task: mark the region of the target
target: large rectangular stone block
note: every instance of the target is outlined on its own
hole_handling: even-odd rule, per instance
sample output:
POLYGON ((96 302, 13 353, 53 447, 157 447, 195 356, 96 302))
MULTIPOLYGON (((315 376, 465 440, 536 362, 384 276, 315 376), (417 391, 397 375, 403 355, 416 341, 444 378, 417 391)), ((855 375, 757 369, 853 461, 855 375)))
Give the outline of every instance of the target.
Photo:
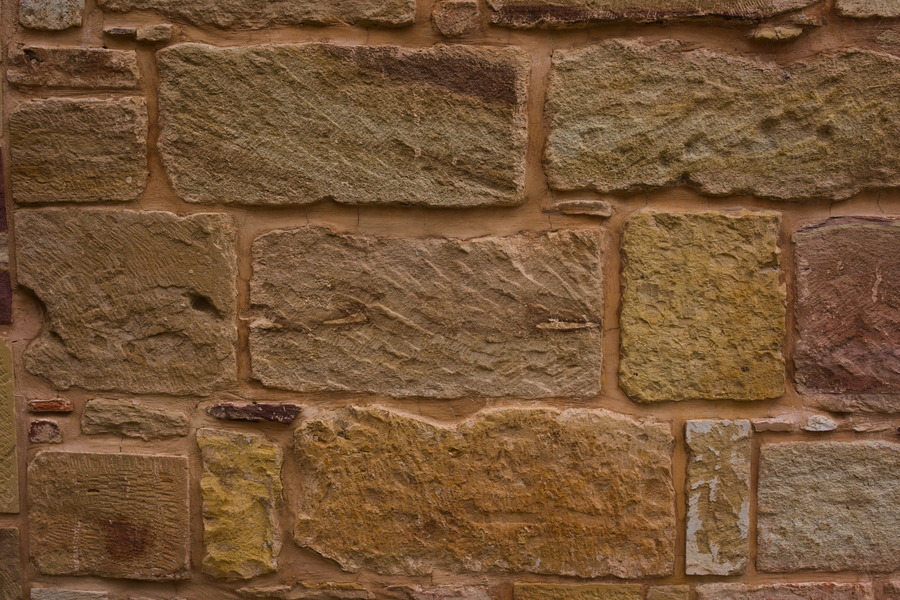
POLYGON ((13 49, 8 57, 7 78, 10 83, 20 86, 48 88, 77 88, 101 90, 106 89, 134 89, 138 87, 139 71, 136 52, 101 48, 66 48, 31 46, 13 49))
POLYGON ((188 202, 281 205, 303 205, 327 199, 349 204, 403 204, 449 207, 519 204, 523 199, 527 60, 514 49, 466 46, 438 46, 426 49, 405 49, 391 46, 279 45, 224 48, 184 43, 159 52, 161 148, 164 164, 178 194, 188 202))
POLYGON ((235 233, 231 217, 220 214, 198 214, 182 217, 166 212, 111 211, 67 208, 17 212, 16 219, 18 280, 42 302, 47 316, 40 336, 29 345, 24 357, 25 368, 65 390, 72 386, 93 390, 116 390, 135 393, 206 394, 236 381, 235 345, 237 336, 235 323, 236 285, 235 233))
POLYGON ((785 290, 779 279, 779 251, 777 247, 780 219, 778 213, 764 212, 715 213, 669 213, 645 211, 628 218, 622 240, 623 252, 620 385, 632 399, 642 402, 697 399, 756 400, 777 398, 784 393, 784 361, 780 352, 785 330, 785 290))
POLYGON ((448 572, 529 572, 583 577, 614 576, 624 578, 660 576, 673 574, 675 533, 674 494, 671 477, 673 439, 669 424, 597 410, 502 409, 481 413, 456 425, 441 425, 377 408, 349 408, 312 415, 295 433, 295 454, 305 478, 298 509, 297 543, 337 562, 345 570, 368 569, 387 574, 427 575, 436 570, 448 572))
POLYGON ((853 570, 872 572, 890 572, 900 568, 900 512, 897 507, 900 493, 900 444, 872 441, 855 442, 806 442, 771 444, 761 449, 758 500, 758 569, 770 572, 789 572, 806 569, 834 572, 853 570))
POLYGON ((4 600, 23 600, 23 584, 19 545, 19 530, 15 527, 0 528, 0 597, 4 600))
POLYGON ((602 306, 601 233, 594 231, 565 231, 466 241, 445 239, 395 239, 339 234, 319 227, 269 233, 254 241, 250 304, 257 317, 251 324, 250 341, 253 375, 265 385, 299 391, 350 391, 402 396, 458 397, 466 395, 535 397, 595 395, 599 390, 602 306))
POLYGON ((857 50, 832 52, 786 66, 739 57, 707 49, 693 49, 673 41, 651 42, 617 40, 577 49, 554 52, 546 109, 550 127, 545 164, 551 187, 558 190, 593 189, 603 192, 630 191, 686 184, 712 195, 748 194, 779 199, 847 198, 863 190, 900 186, 900 97, 900 57, 857 50))
POLYGON ((758 585, 738 584, 709 584, 696 586, 698 600, 873 600, 871 583, 816 583, 774 583, 758 585))
POLYGON ((46 575, 87 575, 144 580, 168 580, 188 578, 190 530, 188 502, 188 463, 186 458, 173 456, 60 452, 42 452, 33 459, 29 467, 28 489, 32 561, 39 572, 46 575))
POLYGON ((17 445, 17 433, 14 391, 14 358, 8 339, 0 336, 0 513, 19 513, 19 487, 17 445))

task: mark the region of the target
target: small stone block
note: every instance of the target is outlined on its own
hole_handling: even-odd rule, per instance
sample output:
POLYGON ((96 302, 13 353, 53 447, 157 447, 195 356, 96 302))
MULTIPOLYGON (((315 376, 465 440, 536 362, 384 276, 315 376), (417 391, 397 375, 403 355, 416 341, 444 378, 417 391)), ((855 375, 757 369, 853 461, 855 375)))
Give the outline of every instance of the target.
POLYGON ((804 431, 815 432, 823 432, 834 431, 837 427, 837 423, 833 420, 827 417, 820 415, 811 415, 802 428, 804 431))
POLYGON ((295 404, 285 403, 254 403, 245 404, 223 403, 207 407, 206 412, 217 419, 226 420, 256 422, 266 421, 284 424, 291 424, 301 412, 301 407, 295 404))
POLYGON ((99 90, 134 89, 138 87, 140 74, 137 62, 137 54, 133 51, 98 48, 70 48, 27 46, 18 48, 10 53, 8 60, 7 79, 10 83, 18 86, 48 88, 69 88, 99 90))
POLYGON ((855 18, 896 18, 900 17, 900 0, 836 0, 835 6, 838 13, 844 16, 855 18))
POLYGON ((653 586, 648 589, 646 600, 690 600, 690 587, 686 585, 673 585, 671 586, 653 586))
POLYGON ((432 22, 435 29, 442 35, 449 38, 461 37, 473 33, 479 29, 480 21, 479 5, 477 0, 440 0, 434 4, 432 11, 432 22))
POLYGON ((187 415, 180 411, 150 405, 144 402, 128 399, 93 398, 86 403, 82 416, 82 432, 89 435, 110 434, 143 439, 144 441, 186 436, 189 432, 189 424, 187 415))
POLYGON ((136 28, 132 27, 108 27, 103 29, 103 34, 115 37, 135 38, 137 33, 136 28))
POLYGON ((804 28, 794 25, 764 25, 754 29, 748 36, 755 41, 776 42, 787 41, 793 40, 801 36, 804 32, 804 28))
POLYGON ((27 401, 28 410, 32 413, 71 413, 74 409, 72 402, 67 399, 57 398, 55 399, 31 399, 27 401))
POLYGON ((37 419, 31 421, 29 428, 28 437, 29 442, 33 444, 58 444, 63 442, 62 433, 58 425, 55 421, 43 419, 37 419))
POLYGON ((19 23, 26 28, 49 31, 57 31, 80 26, 82 22, 82 13, 84 9, 84 0, 19 0, 19 23))
POLYGON ((136 38, 138 42, 158 43, 167 42, 172 38, 174 31, 174 26, 170 24, 160 24, 138 27, 136 31, 136 38))
POLYGON ((527 583, 516 583, 514 587, 514 600, 642 600, 643 596, 640 585, 600 584, 583 584, 579 585, 557 584, 527 583))
POLYGON ((557 202, 553 205, 551 210, 557 211, 562 214, 571 215, 583 215, 607 218, 611 216, 614 212, 613 206, 609 202, 598 200, 569 200, 557 202))
POLYGON ((788 432, 796 430, 797 424, 792 418, 766 418, 764 419, 751 419, 754 431, 759 432, 788 432))
POLYGON ((237 591, 240 596, 249 600, 371 600, 376 597, 364 587, 354 583, 333 583, 329 582, 320 584, 309 584, 297 583, 293 585, 265 585, 240 588, 237 591))

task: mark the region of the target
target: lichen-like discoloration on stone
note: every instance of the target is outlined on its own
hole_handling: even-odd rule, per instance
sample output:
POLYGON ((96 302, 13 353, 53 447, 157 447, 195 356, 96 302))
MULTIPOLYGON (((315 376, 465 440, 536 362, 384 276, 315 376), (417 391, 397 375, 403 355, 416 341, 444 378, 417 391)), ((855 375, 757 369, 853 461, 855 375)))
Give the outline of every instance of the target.
POLYGON ((50 31, 57 31, 80 26, 82 22, 82 12, 84 8, 84 0, 19 0, 19 21, 22 26, 32 29, 50 31))
POLYGON ((92 390, 117 390, 134 393, 207 394, 236 380, 235 279, 236 275, 235 234, 230 216, 204 213, 183 217, 164 212, 107 211, 69 208, 18 212, 16 216, 18 281, 32 290, 47 312, 41 335, 30 344, 24 356, 25 368, 33 374, 45 377, 62 389, 76 386, 92 390))
POLYGON ((806 569, 834 572, 849 570, 872 572, 890 572, 900 568, 900 512, 896 508, 900 495, 900 444, 872 441, 859 442, 808 442, 771 444, 763 447, 761 453, 758 500, 758 569, 769 572, 789 572, 806 569))
POLYGON ((257 600, 372 600, 375 596, 363 586, 353 583, 338 583, 308 584, 299 583, 292 585, 264 585, 241 588, 236 591, 243 598, 257 600))
POLYGON ((485 412, 450 428, 376 408, 347 408, 311 417, 295 434, 295 452, 305 479, 298 512, 297 543, 339 563, 346 570, 368 569, 387 574, 428 575, 437 568, 449 572, 530 572, 591 577, 609 575, 626 578, 665 575, 673 573, 675 528, 671 471, 672 436, 668 425, 598 410, 509 409, 485 412))
POLYGON ((97 90, 116 89, 133 89, 138 87, 139 71, 135 51, 113 50, 102 48, 62 48, 31 46, 25 46, 10 52, 7 74, 7 78, 10 83, 21 86, 51 88, 76 88, 97 90))
POLYGON ((22 103, 14 108, 9 120, 11 163, 10 173, 14 200, 19 203, 48 202, 97 202, 130 201, 137 199, 143 190, 147 173, 146 148, 147 126, 147 110, 143 99, 70 99, 55 98, 22 103))
POLYGON ((281 543, 276 509, 282 505, 282 488, 281 479, 282 453, 278 445, 267 440, 263 435, 238 433, 214 429, 201 429, 196 433, 204 470, 200 484, 203 501, 204 535, 204 547, 203 572, 216 578, 245 579, 276 571, 281 543))
POLYGON ((836 0, 835 5, 838 13, 844 16, 859 18, 895 18, 900 17, 900 0, 836 0))
POLYGON ((206 409, 206 413, 218 419, 236 421, 259 422, 265 421, 286 424, 292 423, 301 412, 301 407, 295 404, 287 403, 221 403, 210 406, 206 409))
POLYGON ((480 23, 480 15, 479 4, 477 0, 440 0, 434 4, 432 11, 432 23, 435 29, 444 36, 452 38, 465 36, 478 30, 480 23))
POLYGON ((871 585, 867 583, 775 583, 759 585, 735 584, 708 584, 697 586, 697 600, 873 600, 872 589, 871 585))
POLYGON ((643 600, 641 585, 593 584, 583 584, 579 585, 557 584, 526 583, 514 585, 514 600, 643 600))
POLYGON ((82 432, 89 435, 110 434, 143 439, 144 441, 186 436, 189 432, 189 422, 186 414, 180 411, 151 405, 137 400, 127 399, 93 398, 86 403, 81 420, 82 432))
POLYGON ((620 384, 631 398, 641 402, 699 399, 759 400, 779 397, 784 392, 782 346, 785 329, 785 290, 778 277, 779 252, 776 246, 781 217, 772 212, 713 213, 663 213, 646 210, 628 219, 622 242, 624 266, 621 323, 621 345, 620 384))
POLYGON ((523 201, 526 61, 515 49, 442 45, 427 49, 404 49, 390 46, 274 45, 223 49, 197 44, 183 44, 160 51, 161 150, 165 167, 178 194, 188 202, 278 205, 303 205, 326 199, 353 204, 402 204, 450 207, 517 204, 523 201))
POLYGON ((124 12, 134 10, 154 11, 164 16, 198 26, 210 25, 224 29, 255 29, 294 25, 330 25, 344 23, 361 26, 380 26, 395 27, 413 24, 415 15, 415 0, 343 0, 326 2, 321 0, 294 0, 277 2, 252 0, 99 0, 100 9, 110 12, 124 12))
POLYGON ((188 465, 186 458, 173 456, 55 452, 42 452, 33 459, 28 469, 28 494, 32 561, 39 572, 45 575, 86 575, 144 580, 169 580, 186 578, 189 573, 189 552, 188 465))
POLYGON ((62 443, 63 439, 61 429, 56 421, 44 419, 38 419, 30 421, 28 433, 28 442, 34 444, 57 444, 62 443))
POLYGON ((0 338, 0 513, 19 513, 19 486, 17 448, 17 434, 14 392, 14 361, 12 352, 7 338, 0 338))
POLYGON ((602 308, 601 235, 595 231, 567 231, 470 240, 384 238, 338 234, 319 227, 266 234, 254 241, 250 307, 260 316, 251 323, 250 342, 253 375, 266 385, 300 391, 355 391, 400 396, 458 397, 467 395, 535 397, 595 395, 599 389, 602 308))
POLYGON ((900 260, 900 220, 849 218, 834 218, 801 230, 794 235, 797 264, 797 286, 796 319, 799 337, 794 357, 797 383, 804 395, 819 395, 818 402, 825 408, 841 411, 863 410, 900 412, 900 260))
POLYGON ((586 48, 554 52, 546 108, 551 130, 547 148, 546 167, 551 188, 562 190, 633 191, 688 183, 711 195, 748 194, 779 199, 847 198, 862 190, 900 186, 900 101, 900 57, 854 50, 835 52, 786 66, 752 60, 672 42, 611 41, 586 48))
POLYGON ((751 426, 748 420, 691 420, 686 423, 686 443, 688 451, 688 467, 686 483, 687 512, 686 557, 686 574, 691 575, 735 575, 745 573, 749 558, 751 439, 751 426))
POLYGON ((15 527, 0 528, 0 598, 7 600, 22 600, 22 571, 19 548, 19 530, 15 527))
POLYGON ((690 587, 686 585, 673 585, 671 586, 654 586, 649 588, 647 592, 647 600, 690 600, 690 587))

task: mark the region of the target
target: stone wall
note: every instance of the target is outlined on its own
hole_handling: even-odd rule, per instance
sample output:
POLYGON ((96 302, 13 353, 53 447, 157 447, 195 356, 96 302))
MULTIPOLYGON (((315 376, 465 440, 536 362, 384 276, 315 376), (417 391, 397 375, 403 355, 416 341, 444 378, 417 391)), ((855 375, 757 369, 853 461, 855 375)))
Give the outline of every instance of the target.
POLYGON ((3 37, 0 331, 0 600, 899 600, 900 585, 900 0, 5 0, 0 11, 3 37))

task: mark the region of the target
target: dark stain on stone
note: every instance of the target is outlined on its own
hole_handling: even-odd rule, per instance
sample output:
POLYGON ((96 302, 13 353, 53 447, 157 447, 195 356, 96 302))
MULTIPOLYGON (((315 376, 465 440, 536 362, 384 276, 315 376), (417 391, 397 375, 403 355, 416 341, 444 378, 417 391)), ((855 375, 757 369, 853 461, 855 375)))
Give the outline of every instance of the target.
POLYGON ((614 22, 618 21, 646 23, 656 23, 672 20, 706 16, 729 20, 735 19, 740 20, 756 19, 772 16, 767 12, 756 10, 745 10, 739 6, 729 11, 671 10, 648 9, 642 10, 622 10, 618 11, 559 6, 541 3, 517 5, 504 5, 495 11, 491 21, 496 24, 517 27, 526 27, 584 25, 600 22, 614 22))
POLYGON ((285 403, 255 403, 247 404, 221 403, 207 408, 206 412, 217 419, 239 421, 259 422, 266 421, 284 424, 291 424, 301 412, 301 408, 295 404, 285 403))
POLYGON ((0 324, 11 324, 12 320, 12 292, 10 274, 6 269, 0 272, 0 324))
POLYGON ((105 549, 108 555, 115 560, 128 560, 137 558, 144 555, 150 542, 150 533, 149 528, 135 524, 125 520, 104 520, 100 521, 105 549))

